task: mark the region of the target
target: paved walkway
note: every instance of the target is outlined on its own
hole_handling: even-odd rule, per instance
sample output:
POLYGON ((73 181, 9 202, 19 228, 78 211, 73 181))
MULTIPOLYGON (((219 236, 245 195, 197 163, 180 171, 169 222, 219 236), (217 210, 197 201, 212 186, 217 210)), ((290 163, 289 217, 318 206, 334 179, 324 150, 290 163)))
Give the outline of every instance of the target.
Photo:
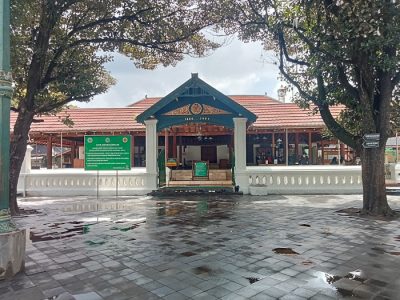
MULTIPOLYGON (((144 197, 96 200, 82 197, 61 199, 27 198, 21 200, 21 207, 38 209, 43 213, 18 219, 18 223, 29 228, 32 241, 28 242, 25 274, 19 275, 11 281, 0 281, 0 300, 73 299, 83 300, 118 299, 311 299, 400 299, 400 221, 371 221, 337 213, 338 209, 361 206, 361 196, 325 196, 272 196, 262 197, 240 196, 197 196, 182 198, 158 198, 144 197)), ((389 196, 391 207, 400 209, 400 196, 389 196)))

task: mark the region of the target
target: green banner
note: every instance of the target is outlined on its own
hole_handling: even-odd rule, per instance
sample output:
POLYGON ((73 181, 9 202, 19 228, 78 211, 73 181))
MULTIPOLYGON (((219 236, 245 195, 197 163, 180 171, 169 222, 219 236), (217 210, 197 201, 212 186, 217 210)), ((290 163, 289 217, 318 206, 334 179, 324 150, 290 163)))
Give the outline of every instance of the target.
POLYGON ((84 142, 85 160, 85 170, 131 170, 131 136, 85 136, 84 142))
POLYGON ((208 177, 208 163, 205 161, 198 161, 194 163, 193 176, 196 177, 208 177))

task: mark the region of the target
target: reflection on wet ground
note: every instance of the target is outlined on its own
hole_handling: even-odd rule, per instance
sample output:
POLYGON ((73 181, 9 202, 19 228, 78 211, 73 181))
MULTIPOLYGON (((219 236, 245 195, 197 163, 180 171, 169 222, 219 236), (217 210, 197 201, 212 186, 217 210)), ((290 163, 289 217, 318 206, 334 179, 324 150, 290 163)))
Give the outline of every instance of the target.
MULTIPOLYGON (((89 295, 95 299, 216 299, 276 299, 286 296, 293 299, 335 299, 348 297, 366 299, 395 299, 400 292, 400 280, 398 276, 400 265, 400 221, 387 222, 366 220, 335 212, 346 208, 360 206, 360 196, 277 196, 261 197, 210 195, 179 197, 140 197, 96 200, 88 198, 56 199, 25 199, 21 206, 28 209, 37 209, 42 213, 17 220, 20 224, 30 228, 25 274, 8 284, 0 284, 1 299, 51 299, 65 293, 72 295, 89 295)), ((392 197, 392 206, 400 208, 400 199, 392 197)))

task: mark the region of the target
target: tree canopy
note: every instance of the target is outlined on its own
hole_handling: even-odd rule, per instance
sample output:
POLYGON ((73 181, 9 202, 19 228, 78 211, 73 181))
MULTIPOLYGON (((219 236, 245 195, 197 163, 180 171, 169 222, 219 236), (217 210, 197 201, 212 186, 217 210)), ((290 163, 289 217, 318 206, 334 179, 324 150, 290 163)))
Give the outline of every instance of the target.
POLYGON ((390 118, 396 120, 396 111, 391 110, 398 105, 398 87, 400 79, 400 2, 391 0, 375 1, 353 0, 299 0, 293 1, 271 0, 249 0, 241 1, 231 0, 227 5, 230 9, 224 27, 229 33, 237 31, 243 40, 262 40, 266 48, 276 50, 278 57, 278 66, 285 79, 298 90, 297 103, 303 107, 313 106, 323 119, 327 127, 338 139, 362 153, 364 198, 364 212, 372 214, 392 214, 386 199, 384 177, 384 148, 391 129, 390 118), (378 149, 363 149, 363 135, 368 133, 380 133, 380 145, 378 149), (343 106, 342 121, 334 119, 329 108, 337 105, 343 106))
POLYGON ((15 92, 12 101, 12 110, 18 113, 11 140, 10 197, 12 214, 18 212, 16 200, 16 186, 27 143, 29 129, 36 115, 52 113, 72 101, 90 101, 95 95, 105 92, 115 81, 104 67, 104 63, 112 59, 111 53, 118 52, 129 57, 137 67, 152 69, 159 65, 173 65, 183 59, 185 55, 202 56, 219 45, 205 38, 203 29, 219 20, 209 7, 209 1, 183 0, 32 0, 11 0, 11 28, 12 68, 15 84, 15 92))
POLYGON ((25 106, 37 113, 46 113, 71 101, 88 101, 95 95, 106 91, 106 89, 115 82, 104 68, 104 63, 113 59, 110 55, 105 53, 118 52, 130 57, 137 67, 153 68, 160 64, 165 65, 175 64, 187 54, 201 56, 217 45, 206 39, 200 30, 213 22, 212 18, 204 18, 200 15, 207 14, 204 4, 188 0, 165 1, 103 0, 68 0, 58 1, 36 0, 32 1, 12 0, 12 68, 16 85, 13 106, 16 112, 25 106))

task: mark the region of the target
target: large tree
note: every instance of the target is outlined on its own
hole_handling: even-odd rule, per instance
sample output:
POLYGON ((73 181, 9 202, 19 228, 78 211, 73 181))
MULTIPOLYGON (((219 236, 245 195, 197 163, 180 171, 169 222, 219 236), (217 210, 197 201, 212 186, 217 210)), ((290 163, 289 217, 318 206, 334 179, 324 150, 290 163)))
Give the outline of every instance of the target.
POLYGON ((374 215, 389 215, 393 213, 388 204, 385 189, 384 156, 385 145, 390 131, 390 118, 395 92, 400 80, 400 2, 393 0, 372 1, 358 0, 297 0, 293 1, 275 0, 233 0, 224 2, 227 8, 228 16, 225 25, 229 32, 238 32, 243 40, 263 40, 267 49, 273 48, 277 51, 279 69, 289 83, 297 88, 299 97, 297 101, 300 105, 306 107, 312 104, 320 114, 328 129, 340 140, 361 153, 363 189, 363 213, 374 215), (379 148, 363 148, 363 134, 380 133, 379 148), (330 108, 336 105, 343 105, 347 121, 351 121, 350 126, 346 128, 346 122, 339 122, 331 115, 330 108))
POLYGON ((12 68, 15 85, 15 90, 12 102, 12 110, 18 113, 11 140, 10 159, 10 207, 12 214, 18 214, 16 195, 18 178, 26 150, 29 130, 37 115, 51 113, 61 108, 72 101, 89 101, 97 94, 104 92, 114 81, 104 67, 104 63, 112 59, 107 53, 118 52, 130 57, 138 67, 153 68, 160 64, 171 65, 182 59, 185 54, 201 56, 218 45, 206 39, 202 33, 202 29, 215 22, 207 1, 183 0, 54 0, 11 0, 11 15, 12 68))

